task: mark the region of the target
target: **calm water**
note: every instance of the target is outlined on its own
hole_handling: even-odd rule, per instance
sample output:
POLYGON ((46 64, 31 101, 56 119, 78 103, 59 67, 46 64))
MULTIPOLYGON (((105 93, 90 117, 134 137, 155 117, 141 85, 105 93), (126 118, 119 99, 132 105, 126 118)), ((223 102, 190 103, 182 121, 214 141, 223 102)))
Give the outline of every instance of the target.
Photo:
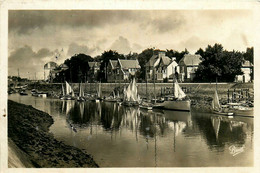
POLYGON ((190 112, 164 111, 160 110, 154 111, 148 111, 137 108, 130 108, 107 102, 96 103, 92 102, 87 102, 81 103, 73 101, 64 101, 56 99, 42 98, 14 94, 9 96, 9 99, 32 106, 48 113, 53 117, 54 123, 50 128, 50 132, 53 133, 55 138, 64 142, 69 145, 84 149, 93 156, 94 160, 102 167, 151 167, 206 166, 253 166, 254 140, 253 141, 254 127, 253 118, 246 118, 240 117, 228 118, 224 116, 217 116, 213 114, 196 112, 194 111, 190 112), (76 128, 77 132, 73 131, 69 124, 73 124, 76 128))

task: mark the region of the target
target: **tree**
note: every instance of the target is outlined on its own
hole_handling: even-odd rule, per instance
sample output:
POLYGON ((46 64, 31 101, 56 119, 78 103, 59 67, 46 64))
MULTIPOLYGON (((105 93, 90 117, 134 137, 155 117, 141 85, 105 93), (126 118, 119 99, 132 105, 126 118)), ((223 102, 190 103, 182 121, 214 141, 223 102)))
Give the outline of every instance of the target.
POLYGON ((76 54, 69 59, 65 60, 64 65, 65 63, 68 67, 68 70, 65 71, 65 79, 71 82, 80 82, 84 81, 86 75, 88 74, 89 68, 88 62, 92 62, 93 60, 93 58, 91 56, 83 54, 76 54))
POLYGON ((167 48, 166 52, 166 56, 171 57, 169 58, 175 57, 176 58, 176 62, 179 63, 179 62, 184 56, 184 55, 189 53, 189 52, 185 47, 185 50, 181 52, 175 51, 171 49, 172 50, 168 50, 167 48))
POLYGON ((245 60, 247 60, 251 62, 253 65, 254 63, 254 49, 252 46, 251 48, 247 48, 247 49, 243 56, 244 56, 245 60))
POLYGON ((141 70, 139 76, 140 78, 145 79, 145 65, 150 59, 153 55, 154 53, 154 49, 150 48, 143 50, 138 56, 139 65, 141 66, 141 70))
POLYGON ((196 71, 196 76, 194 80, 196 81, 205 82, 215 82, 217 77, 219 82, 220 81, 225 82, 233 82, 235 78, 236 75, 242 74, 241 68, 243 59, 243 57, 242 53, 235 51, 230 52, 225 50, 223 50, 223 46, 220 44, 216 44, 213 46, 208 45, 208 46, 205 50, 199 49, 196 53, 200 54, 202 57, 202 61, 196 71))

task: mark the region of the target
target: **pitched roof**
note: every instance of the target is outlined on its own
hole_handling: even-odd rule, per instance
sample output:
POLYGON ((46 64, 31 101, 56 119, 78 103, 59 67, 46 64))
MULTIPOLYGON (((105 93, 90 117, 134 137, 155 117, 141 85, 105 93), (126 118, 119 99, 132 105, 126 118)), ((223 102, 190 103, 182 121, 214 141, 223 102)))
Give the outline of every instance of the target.
POLYGON ((111 65, 112 69, 115 69, 118 62, 118 60, 109 60, 109 61, 111 65))
POLYGON ((186 66, 198 66, 201 61, 200 59, 201 57, 202 56, 198 55, 185 54, 184 56, 180 61, 180 62, 182 61, 184 62, 186 66))
POLYGON ((146 66, 154 66, 154 64, 159 57, 158 55, 153 55, 150 59, 146 64, 146 66))
POLYGON ((161 60, 163 64, 164 65, 169 65, 171 63, 171 59, 169 57, 165 56, 164 56, 160 58, 162 59, 161 60))
POLYGON ((121 68, 125 69, 136 68, 141 68, 138 61, 136 60, 124 60, 120 59, 118 60, 121 66, 121 68))

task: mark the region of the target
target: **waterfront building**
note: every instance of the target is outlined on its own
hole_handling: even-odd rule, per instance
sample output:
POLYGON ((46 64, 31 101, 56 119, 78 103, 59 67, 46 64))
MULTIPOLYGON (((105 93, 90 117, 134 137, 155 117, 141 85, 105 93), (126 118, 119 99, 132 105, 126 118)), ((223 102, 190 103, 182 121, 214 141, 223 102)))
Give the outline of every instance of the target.
POLYGON ((194 81, 193 80, 195 76, 195 73, 198 67, 201 62, 201 56, 199 55, 185 54, 183 58, 179 61, 179 75, 178 77, 181 82, 187 81, 188 82, 194 81))
POLYGON ((248 61, 244 61, 243 65, 242 63, 241 71, 244 73, 241 75, 237 75, 235 79, 235 82, 241 82, 245 83, 250 82, 252 81, 251 76, 253 72, 253 65, 252 63, 248 61))

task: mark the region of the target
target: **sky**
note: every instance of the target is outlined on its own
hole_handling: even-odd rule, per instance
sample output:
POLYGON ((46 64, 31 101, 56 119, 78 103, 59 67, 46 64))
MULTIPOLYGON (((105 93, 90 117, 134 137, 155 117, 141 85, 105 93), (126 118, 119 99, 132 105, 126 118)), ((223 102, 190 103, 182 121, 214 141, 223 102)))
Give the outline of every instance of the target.
POLYGON ((190 53, 194 53, 200 48, 204 49, 209 45, 219 43, 223 45, 224 49, 231 50, 245 51, 247 47, 252 47, 254 38, 253 33, 253 12, 249 10, 48 10, 9 10, 8 25, 8 75, 18 75, 18 69, 21 77, 42 79, 44 75, 43 65, 51 60, 60 64, 75 54, 82 53, 95 57, 103 52, 111 49, 123 54, 127 54, 131 52, 141 53, 145 48, 154 48, 163 50, 170 49, 181 51, 186 48, 190 53), (58 55, 58 59, 54 58, 58 55))

